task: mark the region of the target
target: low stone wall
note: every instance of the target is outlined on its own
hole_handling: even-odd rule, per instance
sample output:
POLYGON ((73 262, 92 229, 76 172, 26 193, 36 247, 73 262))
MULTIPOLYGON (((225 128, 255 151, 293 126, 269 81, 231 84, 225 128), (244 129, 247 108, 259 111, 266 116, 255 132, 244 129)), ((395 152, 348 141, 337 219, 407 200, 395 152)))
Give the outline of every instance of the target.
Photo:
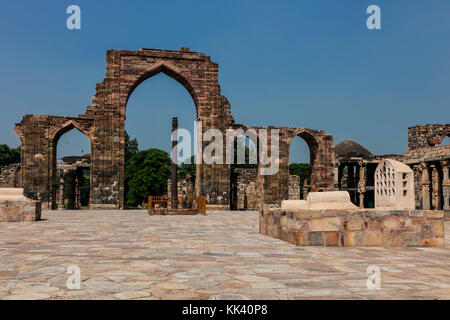
POLYGON ((41 202, 30 200, 0 200, 0 222, 14 222, 33 221, 37 221, 41 219, 41 202))
POLYGON ((347 210, 290 210, 276 209, 274 210, 265 210, 260 213, 260 233, 275 238, 280 239, 299 246, 337 246, 342 247, 346 246, 353 247, 363 246, 372 247, 416 247, 425 246, 444 247, 444 218, 447 213, 441 210, 436 211, 414 210, 383 210, 379 209, 347 210))

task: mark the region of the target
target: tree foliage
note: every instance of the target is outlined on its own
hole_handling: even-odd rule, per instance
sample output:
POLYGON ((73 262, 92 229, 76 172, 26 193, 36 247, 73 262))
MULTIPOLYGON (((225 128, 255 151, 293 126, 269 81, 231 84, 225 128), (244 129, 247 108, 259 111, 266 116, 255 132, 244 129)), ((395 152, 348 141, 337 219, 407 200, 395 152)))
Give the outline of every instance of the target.
POLYGON ((303 179, 309 175, 309 173, 310 167, 308 163, 291 163, 289 167, 290 173, 292 175, 296 175, 303 179))
POLYGON ((188 174, 191 174, 196 172, 195 155, 193 155, 188 159, 186 160, 179 166, 178 167, 177 175, 178 179, 185 179, 188 174))
POLYGON ((132 157, 138 153, 139 152, 138 143, 137 139, 135 138, 131 140, 130 137, 126 131, 125 133, 125 163, 128 164, 132 157))
POLYGON ((126 203, 127 207, 136 207, 146 201, 147 197, 150 195, 161 195, 167 192, 167 180, 169 179, 171 172, 171 160, 167 152, 157 149, 152 148, 142 151, 138 151, 130 160, 126 168, 126 172, 128 187, 126 198, 126 203))
POLYGON ((0 144, 0 170, 4 167, 11 164, 16 163, 20 163, 21 161, 21 155, 20 146, 16 148, 11 148, 7 145, 6 144, 2 144, 1 146, 0 144))

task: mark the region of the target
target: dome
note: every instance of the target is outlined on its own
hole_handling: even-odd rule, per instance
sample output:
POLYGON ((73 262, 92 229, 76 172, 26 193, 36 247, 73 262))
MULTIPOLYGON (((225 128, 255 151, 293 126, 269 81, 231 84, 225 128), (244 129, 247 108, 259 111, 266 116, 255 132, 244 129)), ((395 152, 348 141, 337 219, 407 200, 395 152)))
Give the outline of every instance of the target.
POLYGON ((335 152, 337 157, 342 158, 360 157, 365 158, 370 158, 372 155, 372 153, 362 146, 354 141, 348 139, 341 142, 335 146, 335 152))

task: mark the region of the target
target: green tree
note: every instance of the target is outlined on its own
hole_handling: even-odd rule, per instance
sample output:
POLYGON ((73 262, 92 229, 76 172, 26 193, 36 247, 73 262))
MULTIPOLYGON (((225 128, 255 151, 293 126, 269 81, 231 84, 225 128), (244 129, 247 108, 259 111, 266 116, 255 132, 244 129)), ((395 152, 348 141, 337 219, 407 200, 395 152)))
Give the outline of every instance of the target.
MULTIPOLYGON (((125 130, 125 153, 124 151, 125 157, 125 171, 130 166, 130 162, 133 157, 139 152, 137 139, 135 138, 131 140, 129 135, 125 130)), ((130 176, 126 175, 124 180, 124 199, 126 205, 127 201, 129 192, 129 177, 130 176)))
POLYGON ((126 201, 127 207, 136 207, 146 201, 147 197, 150 195, 161 195, 167 192, 167 181, 170 177, 171 171, 171 160, 169 155, 167 152, 157 149, 151 149, 140 151, 131 158, 128 166, 126 169, 126 174, 128 181, 128 189, 126 201))
POLYGON ((129 162, 133 156, 137 154, 139 151, 138 146, 138 142, 136 138, 135 138, 131 140, 130 137, 126 131, 125 133, 125 164, 129 163, 129 162))
POLYGON ((21 161, 21 155, 20 146, 16 148, 11 148, 7 145, 6 144, 2 144, 1 146, 0 144, 0 170, 5 166, 15 163, 20 163, 21 161))
POLYGON ((195 155, 193 155, 188 159, 183 162, 179 167, 178 165, 178 170, 177 175, 178 179, 185 179, 188 174, 191 174, 196 172, 195 155))

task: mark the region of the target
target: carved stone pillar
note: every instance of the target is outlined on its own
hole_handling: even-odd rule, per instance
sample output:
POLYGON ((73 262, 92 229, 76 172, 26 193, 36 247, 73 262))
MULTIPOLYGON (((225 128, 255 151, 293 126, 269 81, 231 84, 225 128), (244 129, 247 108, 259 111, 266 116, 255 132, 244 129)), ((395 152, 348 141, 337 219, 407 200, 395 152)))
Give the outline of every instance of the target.
POLYGON ((306 200, 307 198, 309 185, 308 184, 308 180, 306 177, 303 184, 303 200, 306 200))
POLYGON ((80 170, 77 170, 75 174, 75 199, 74 206, 76 209, 80 209, 81 207, 81 192, 80 187, 81 189, 81 183, 80 170))
POLYGON ((64 208, 64 196, 65 178, 65 174, 64 170, 60 170, 60 174, 59 189, 58 206, 58 210, 63 210, 64 208))
POLYGON ((421 206, 421 169, 419 164, 414 164, 412 168, 414 175, 414 180, 415 206, 416 208, 420 208, 421 206))
POLYGON ((431 165, 431 170, 432 176, 431 174, 432 192, 432 209, 439 209, 441 208, 440 199, 440 191, 439 174, 438 170, 436 166, 437 165, 431 165))
POLYGON ((425 210, 429 210, 431 209, 430 188, 430 180, 429 176, 428 167, 426 163, 422 163, 421 185, 422 189, 422 209, 425 210))
POLYGON ((337 164, 334 169, 334 186, 335 190, 339 190, 340 188, 340 184, 339 180, 340 174, 340 164, 337 164))
POLYGON ((447 161, 443 161, 441 162, 443 174, 442 192, 443 194, 443 209, 446 210, 450 210, 450 187, 449 166, 449 162, 447 161))
POLYGON ((70 170, 67 175, 68 185, 68 204, 67 209, 72 210, 75 208, 75 174, 74 170, 70 170))
POLYGON ((364 197, 366 189, 366 181, 365 168, 365 164, 361 162, 359 165, 359 175, 358 186, 359 200, 359 204, 360 208, 364 208, 364 197))

